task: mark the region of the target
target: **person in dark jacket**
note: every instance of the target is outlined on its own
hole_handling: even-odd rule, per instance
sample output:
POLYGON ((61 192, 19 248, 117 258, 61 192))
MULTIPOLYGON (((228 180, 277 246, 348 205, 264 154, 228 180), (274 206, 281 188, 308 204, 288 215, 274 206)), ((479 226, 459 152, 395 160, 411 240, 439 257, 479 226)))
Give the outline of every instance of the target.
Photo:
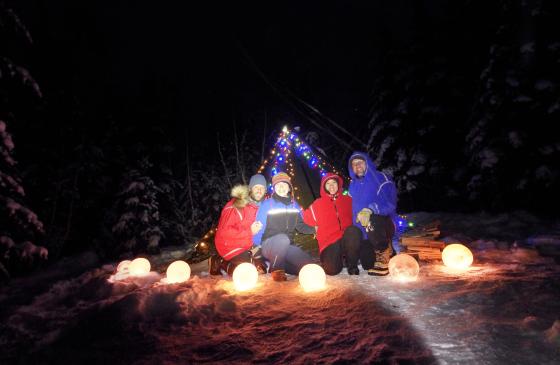
POLYGON ((320 191, 321 197, 314 201, 303 213, 304 223, 317 228, 317 238, 319 247, 321 264, 327 275, 336 275, 342 271, 344 258, 346 262, 348 274, 353 275, 359 275, 358 260, 361 258, 362 266, 365 270, 372 268, 374 259, 371 253, 371 246, 362 244, 362 234, 359 228, 353 226, 352 209, 352 198, 342 194, 343 182, 342 178, 335 174, 329 173, 322 178, 320 191))
POLYGON ((361 230, 364 239, 368 239, 373 247, 375 256, 375 263, 373 268, 368 270, 368 274, 384 276, 388 274, 388 262, 393 252, 392 245, 392 238, 395 232, 394 219, 396 215, 397 193, 394 182, 385 174, 377 170, 375 165, 368 155, 362 152, 354 152, 349 159, 348 167, 351 180, 349 187, 349 193, 352 198, 352 207, 354 224, 361 230))
POLYGON ((235 267, 244 262, 254 263, 261 272, 266 272, 264 262, 258 252, 252 252, 251 249, 253 245, 253 235, 257 233, 261 227, 260 223, 255 222, 255 218, 260 204, 264 199, 266 186, 266 180, 263 175, 258 174, 251 177, 250 182, 248 187, 244 185, 238 185, 233 188, 231 192, 232 199, 226 204, 221 213, 215 238, 215 246, 219 255, 212 256, 209 263, 210 273, 214 275, 219 275, 222 268, 231 276, 235 267))
POLYGON ((281 171, 271 179, 274 191, 273 195, 262 203, 258 210, 256 220, 262 224, 262 229, 253 237, 254 245, 262 247, 262 253, 264 258, 269 261, 270 265, 269 271, 282 270, 289 274, 297 275, 303 266, 313 261, 305 251, 293 244, 295 231, 306 234, 314 234, 316 230, 303 222, 300 206, 294 200, 292 193, 293 189, 289 175, 281 171))

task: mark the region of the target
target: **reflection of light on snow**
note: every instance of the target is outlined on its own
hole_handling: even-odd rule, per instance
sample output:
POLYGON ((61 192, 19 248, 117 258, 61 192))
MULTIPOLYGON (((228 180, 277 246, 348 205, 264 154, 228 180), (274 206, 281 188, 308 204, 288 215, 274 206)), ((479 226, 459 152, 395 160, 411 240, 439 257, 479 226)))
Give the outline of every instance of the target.
POLYGON ((491 265, 487 264, 483 266, 471 266, 465 269, 456 269, 442 265, 437 265, 437 269, 442 273, 446 275, 459 276, 471 277, 475 277, 483 275, 487 275, 492 273, 500 271, 500 269, 491 265))

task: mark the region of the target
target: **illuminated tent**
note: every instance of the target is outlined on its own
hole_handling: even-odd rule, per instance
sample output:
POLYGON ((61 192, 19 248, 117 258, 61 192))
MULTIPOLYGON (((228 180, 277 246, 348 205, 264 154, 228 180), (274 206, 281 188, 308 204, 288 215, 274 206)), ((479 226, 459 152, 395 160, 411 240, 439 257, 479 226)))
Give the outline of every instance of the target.
MULTIPOLYGON (((286 172, 291 176, 294 196, 301 207, 305 209, 316 199, 320 197, 320 182, 322 177, 330 171, 342 177, 344 181, 343 194, 349 194, 347 189, 350 179, 347 175, 328 162, 292 130, 285 127, 278 136, 275 143, 268 156, 261 164, 257 172, 265 175, 269 184, 268 189, 268 194, 272 194, 271 178, 279 172, 286 172)), ((195 247, 197 254, 206 257, 214 244, 213 240, 216 229, 214 227, 208 232, 196 243, 195 247)), ((298 245, 309 251, 317 251, 317 243, 310 235, 296 235, 295 241, 298 245)), ((406 227, 406 222, 402 216, 397 223, 397 228, 406 227)))
MULTIPOLYGON (((348 177, 327 161, 293 131, 284 126, 268 156, 261 164, 257 172, 262 174, 266 177, 269 184, 268 189, 268 195, 272 193, 272 187, 271 180, 273 176, 282 171, 290 175, 294 189, 293 193, 296 200, 302 208, 306 208, 316 199, 320 196, 320 180, 327 172, 332 172, 341 176, 345 182, 342 193, 347 194, 348 177)), ((196 243, 195 248, 198 255, 206 257, 214 244, 213 240, 216 229, 214 227, 196 243)), ((307 235, 296 235, 296 244, 303 246, 308 251, 318 250, 316 241, 307 235)))

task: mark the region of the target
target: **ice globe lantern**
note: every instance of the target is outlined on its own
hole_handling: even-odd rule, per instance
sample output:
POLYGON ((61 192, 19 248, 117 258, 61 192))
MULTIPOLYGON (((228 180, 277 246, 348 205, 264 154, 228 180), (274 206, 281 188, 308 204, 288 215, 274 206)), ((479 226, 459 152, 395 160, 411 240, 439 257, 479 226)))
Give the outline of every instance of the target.
POLYGON ((326 275, 322 267, 316 264, 307 264, 300 270, 299 275, 299 280, 300 284, 305 292, 309 292, 318 291, 324 289, 326 285, 326 275))
POLYGON ((450 244, 445 247, 442 253, 442 260, 445 265, 450 268, 462 270, 466 269, 472 264, 473 260, 473 255, 471 251, 465 246, 461 244, 450 244))
POLYGON ((417 261, 411 256, 405 253, 401 253, 391 258, 388 265, 390 275, 394 279, 403 282, 416 281, 419 273, 419 266, 417 261))
POLYGON ((190 278, 191 270, 190 266, 185 261, 179 260, 175 261, 168 266, 166 273, 167 283, 181 283, 186 281, 190 278))
POLYGON ((253 264, 249 263, 242 263, 235 268, 232 277, 235 288, 239 291, 244 291, 249 290, 255 287, 257 283, 258 279, 258 273, 256 268, 253 264))
POLYGON ((150 262, 147 259, 143 258, 136 258, 130 263, 129 267, 129 271, 130 275, 137 276, 141 276, 146 275, 150 272, 151 268, 150 262))

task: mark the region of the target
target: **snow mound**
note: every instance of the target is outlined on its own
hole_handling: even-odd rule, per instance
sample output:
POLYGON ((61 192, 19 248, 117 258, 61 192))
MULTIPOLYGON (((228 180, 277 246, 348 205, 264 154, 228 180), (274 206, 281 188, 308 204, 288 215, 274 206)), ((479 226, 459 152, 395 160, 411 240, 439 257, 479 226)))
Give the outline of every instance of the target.
POLYGON ((268 276, 261 276, 257 288, 247 292, 237 293, 229 279, 210 277, 204 278, 194 277, 186 283, 169 285, 151 281, 147 277, 109 282, 110 270, 96 269, 74 279, 59 283, 28 306, 22 307, 11 316, 5 329, 11 334, 2 338, 8 359, 22 358, 30 362, 96 362, 109 361, 113 363, 218 362, 222 361, 280 363, 354 362, 356 358, 365 363, 380 361, 410 361, 422 363, 434 362, 430 351, 405 317, 383 305, 381 298, 354 290, 355 280, 345 274, 332 279, 329 288, 321 292, 309 294, 302 291, 295 276, 282 283, 273 282, 268 276))

